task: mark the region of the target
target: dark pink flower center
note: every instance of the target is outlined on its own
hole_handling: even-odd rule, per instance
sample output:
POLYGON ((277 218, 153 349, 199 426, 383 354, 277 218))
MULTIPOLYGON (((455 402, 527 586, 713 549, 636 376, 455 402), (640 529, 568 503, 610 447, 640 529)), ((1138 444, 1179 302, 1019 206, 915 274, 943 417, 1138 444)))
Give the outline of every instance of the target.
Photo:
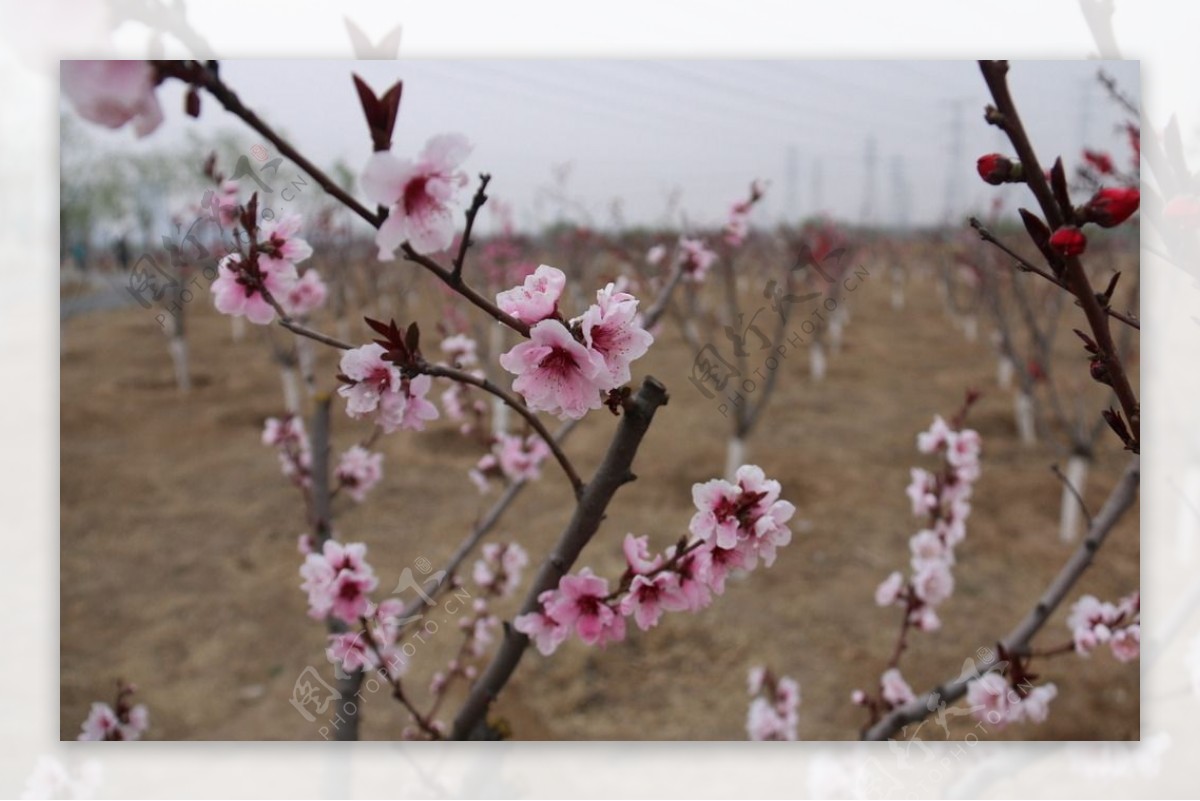
POLYGON ((428 180, 428 176, 421 176, 409 181, 405 186, 402 198, 402 204, 406 215, 415 214, 431 202, 426 190, 428 180))

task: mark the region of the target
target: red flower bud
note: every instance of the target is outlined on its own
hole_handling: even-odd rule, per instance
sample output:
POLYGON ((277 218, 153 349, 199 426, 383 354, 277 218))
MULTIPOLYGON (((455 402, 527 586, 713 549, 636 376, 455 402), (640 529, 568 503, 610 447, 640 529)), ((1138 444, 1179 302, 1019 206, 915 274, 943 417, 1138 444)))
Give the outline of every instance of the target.
POLYGON ((1087 243, 1086 237, 1076 226, 1064 226, 1057 229, 1050 237, 1049 246, 1062 256, 1068 257, 1080 255, 1085 251, 1087 243))
POLYGON ((1021 181, 1021 165, 1000 154, 993 153, 980 157, 977 162, 977 170, 981 178, 986 182, 993 185, 998 185, 1008 182, 1021 181))
POLYGON ((1140 202, 1140 191, 1135 188, 1106 188, 1098 191, 1083 208, 1083 219, 1093 222, 1105 228, 1111 228, 1124 222, 1138 209, 1140 202))

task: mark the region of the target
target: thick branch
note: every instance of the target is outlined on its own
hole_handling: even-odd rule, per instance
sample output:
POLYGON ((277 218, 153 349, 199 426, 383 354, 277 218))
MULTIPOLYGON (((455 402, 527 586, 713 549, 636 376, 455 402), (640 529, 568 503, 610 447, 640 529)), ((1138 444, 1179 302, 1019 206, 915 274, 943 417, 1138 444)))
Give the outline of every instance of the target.
MULTIPOLYGON (((1134 502, 1138 494, 1140 475, 1140 457, 1134 457, 1092 523, 1087 536, 1046 589, 1036 604, 1025 617, 1000 643, 1008 653, 1027 653, 1031 639, 1045 624, 1092 562, 1096 553, 1117 523, 1134 502)), ((864 740, 882 740, 890 738, 907 725, 924 719, 943 706, 954 702, 965 694, 969 680, 999 667, 997 654, 987 660, 976 662, 973 671, 964 670, 962 675, 941 685, 904 706, 894 710, 865 732, 864 740)))
MULTIPOLYGON (((633 460, 657 409, 668 402, 665 386, 648 376, 636 395, 625 404, 622 418, 604 458, 592 479, 585 487, 571 520, 553 550, 543 563, 529 590, 519 614, 528 614, 538 610, 540 593, 555 588, 575 563, 581 551, 597 532, 608 505, 619 488, 636 477, 630 470, 633 460)), ((469 739, 484 720, 491 704, 512 676, 529 642, 528 636, 507 625, 504 638, 496 655, 474 686, 455 719, 452 734, 453 739, 469 739)))

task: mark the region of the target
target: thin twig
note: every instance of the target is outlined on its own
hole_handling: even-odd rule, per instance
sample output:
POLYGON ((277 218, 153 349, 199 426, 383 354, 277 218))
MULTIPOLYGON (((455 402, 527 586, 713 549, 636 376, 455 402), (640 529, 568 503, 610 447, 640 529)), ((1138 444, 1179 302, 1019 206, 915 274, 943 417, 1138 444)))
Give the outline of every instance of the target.
POLYGON ((1087 507, 1085 502, 1079 491, 1060 470, 1057 464, 1053 464, 1049 467, 1075 498, 1090 528, 1093 522, 1093 518, 1087 507))
MULTIPOLYGON (((997 238, 975 217, 971 217, 969 222, 983 240, 995 246, 1016 261, 1018 266, 1022 271, 1035 273, 1061 289, 1071 292, 1072 290, 1062 281, 1052 274, 1032 264, 1007 246, 997 238)), ((1112 317, 1135 329, 1140 330, 1140 321, 1131 315, 1116 311, 1110 307, 1104 305, 1103 311, 1112 317)), ((1077 300, 1075 305, 1081 305, 1077 300)))
POLYGON ((457 256, 453 259, 452 281, 460 282, 467 251, 471 244, 471 234, 477 214, 487 200, 486 189, 491 178, 490 174, 482 173, 480 177, 480 184, 474 196, 471 204, 465 212, 466 221, 457 256))

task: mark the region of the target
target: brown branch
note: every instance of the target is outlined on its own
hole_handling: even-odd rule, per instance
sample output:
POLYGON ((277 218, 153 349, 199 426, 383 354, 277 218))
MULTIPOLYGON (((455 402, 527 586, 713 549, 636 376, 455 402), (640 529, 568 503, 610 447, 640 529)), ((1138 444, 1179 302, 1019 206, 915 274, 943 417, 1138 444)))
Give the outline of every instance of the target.
POLYGON ((452 281, 461 282, 461 276, 467 251, 471 244, 471 235, 477 214, 487 200, 486 189, 491 179, 490 175, 483 172, 480 176, 480 184, 474 196, 471 204, 465 212, 465 226, 457 255, 453 260, 452 281))
POLYGON ((228 111, 236 116, 275 145, 279 152, 293 162, 311 177, 327 192, 375 228, 382 224, 383 217, 371 212, 354 198, 323 171, 306 158, 253 111, 244 105, 236 93, 220 78, 214 62, 209 62, 209 66, 196 61, 156 61, 155 65, 160 75, 174 77, 192 85, 205 89, 228 111))
MULTIPOLYGON (((1026 272, 1033 272, 1058 287, 1074 294, 1070 288, 1062 281, 1052 274, 1032 264, 1007 246, 997 238, 975 217, 971 217, 969 221, 971 226, 977 231, 983 240, 995 246, 1016 261, 1019 269, 1026 272)), ((1140 330, 1140 321, 1130 315, 1116 311, 1110 307, 1104 306, 1103 311, 1108 315, 1135 329, 1140 330)), ((1081 305, 1077 300, 1075 305, 1081 305)))
MULTIPOLYGON (((1027 184, 1035 196, 1050 228, 1058 229, 1066 220, 1042 169, 1021 121, 1007 84, 1008 63, 1004 61, 979 61, 981 71, 996 106, 988 109, 987 119, 1006 133, 1020 160, 1027 184)), ((1140 441, 1140 404, 1130 382, 1113 340, 1105 311, 1092 287, 1079 257, 1064 257, 1065 283, 1083 309, 1109 375, 1112 387, 1125 413, 1135 448, 1140 441)))
POLYGON ((504 312, 473 289, 454 276, 453 272, 440 265, 437 261, 427 256, 416 252, 406 241, 401 247, 405 259, 421 265, 473 304, 488 314, 494 319, 506 325, 525 337, 529 336, 530 326, 504 312))
MULTIPOLYGON (((447 579, 453 576, 479 543, 495 526, 501 517, 529 483, 530 479, 520 479, 512 483, 459 545, 441 570, 444 577, 429 595, 419 594, 403 611, 399 618, 407 622, 421 614, 433 604, 433 599, 439 591, 452 585, 447 579)), ((562 426, 554 436, 555 441, 560 444, 566 439, 578 424, 579 420, 571 420, 562 426)))
POLYGON ((1066 475, 1062 473, 1057 464, 1051 464, 1051 470, 1055 475, 1075 498, 1089 526, 1093 525, 1093 518, 1085 503, 1084 499, 1079 491, 1068 479, 1066 475))
MULTIPOLYGON (((1022 653, 1028 650, 1031 639, 1045 624, 1092 562, 1095 555, 1119 520, 1132 505, 1138 493, 1140 477, 1140 457, 1134 456, 1091 525, 1087 536, 1045 590, 1035 605, 1001 643, 1007 653, 1022 653)), ((975 663, 973 672, 964 670, 958 678, 946 682, 887 715, 865 732, 863 738, 869 740, 889 739, 906 726, 924 719, 940 708, 954 702, 965 694, 969 680, 999 667, 999 657, 994 653, 990 658, 975 663)))
MULTIPOLYGON (((631 465, 657 409, 668 402, 666 388, 654 378, 646 377, 635 397, 625 403, 623 415, 605 456, 592 479, 585 487, 570 521, 555 547, 542 564, 528 592, 519 614, 534 613, 540 606, 539 597, 542 592, 555 588, 575 563, 583 549, 597 532, 610 502, 618 489, 635 478, 631 465)), ((503 641, 488 667, 475 684, 456 717, 451 735, 453 739, 468 739, 478 732, 492 703, 512 676, 529 642, 528 637, 507 624, 503 641)))

